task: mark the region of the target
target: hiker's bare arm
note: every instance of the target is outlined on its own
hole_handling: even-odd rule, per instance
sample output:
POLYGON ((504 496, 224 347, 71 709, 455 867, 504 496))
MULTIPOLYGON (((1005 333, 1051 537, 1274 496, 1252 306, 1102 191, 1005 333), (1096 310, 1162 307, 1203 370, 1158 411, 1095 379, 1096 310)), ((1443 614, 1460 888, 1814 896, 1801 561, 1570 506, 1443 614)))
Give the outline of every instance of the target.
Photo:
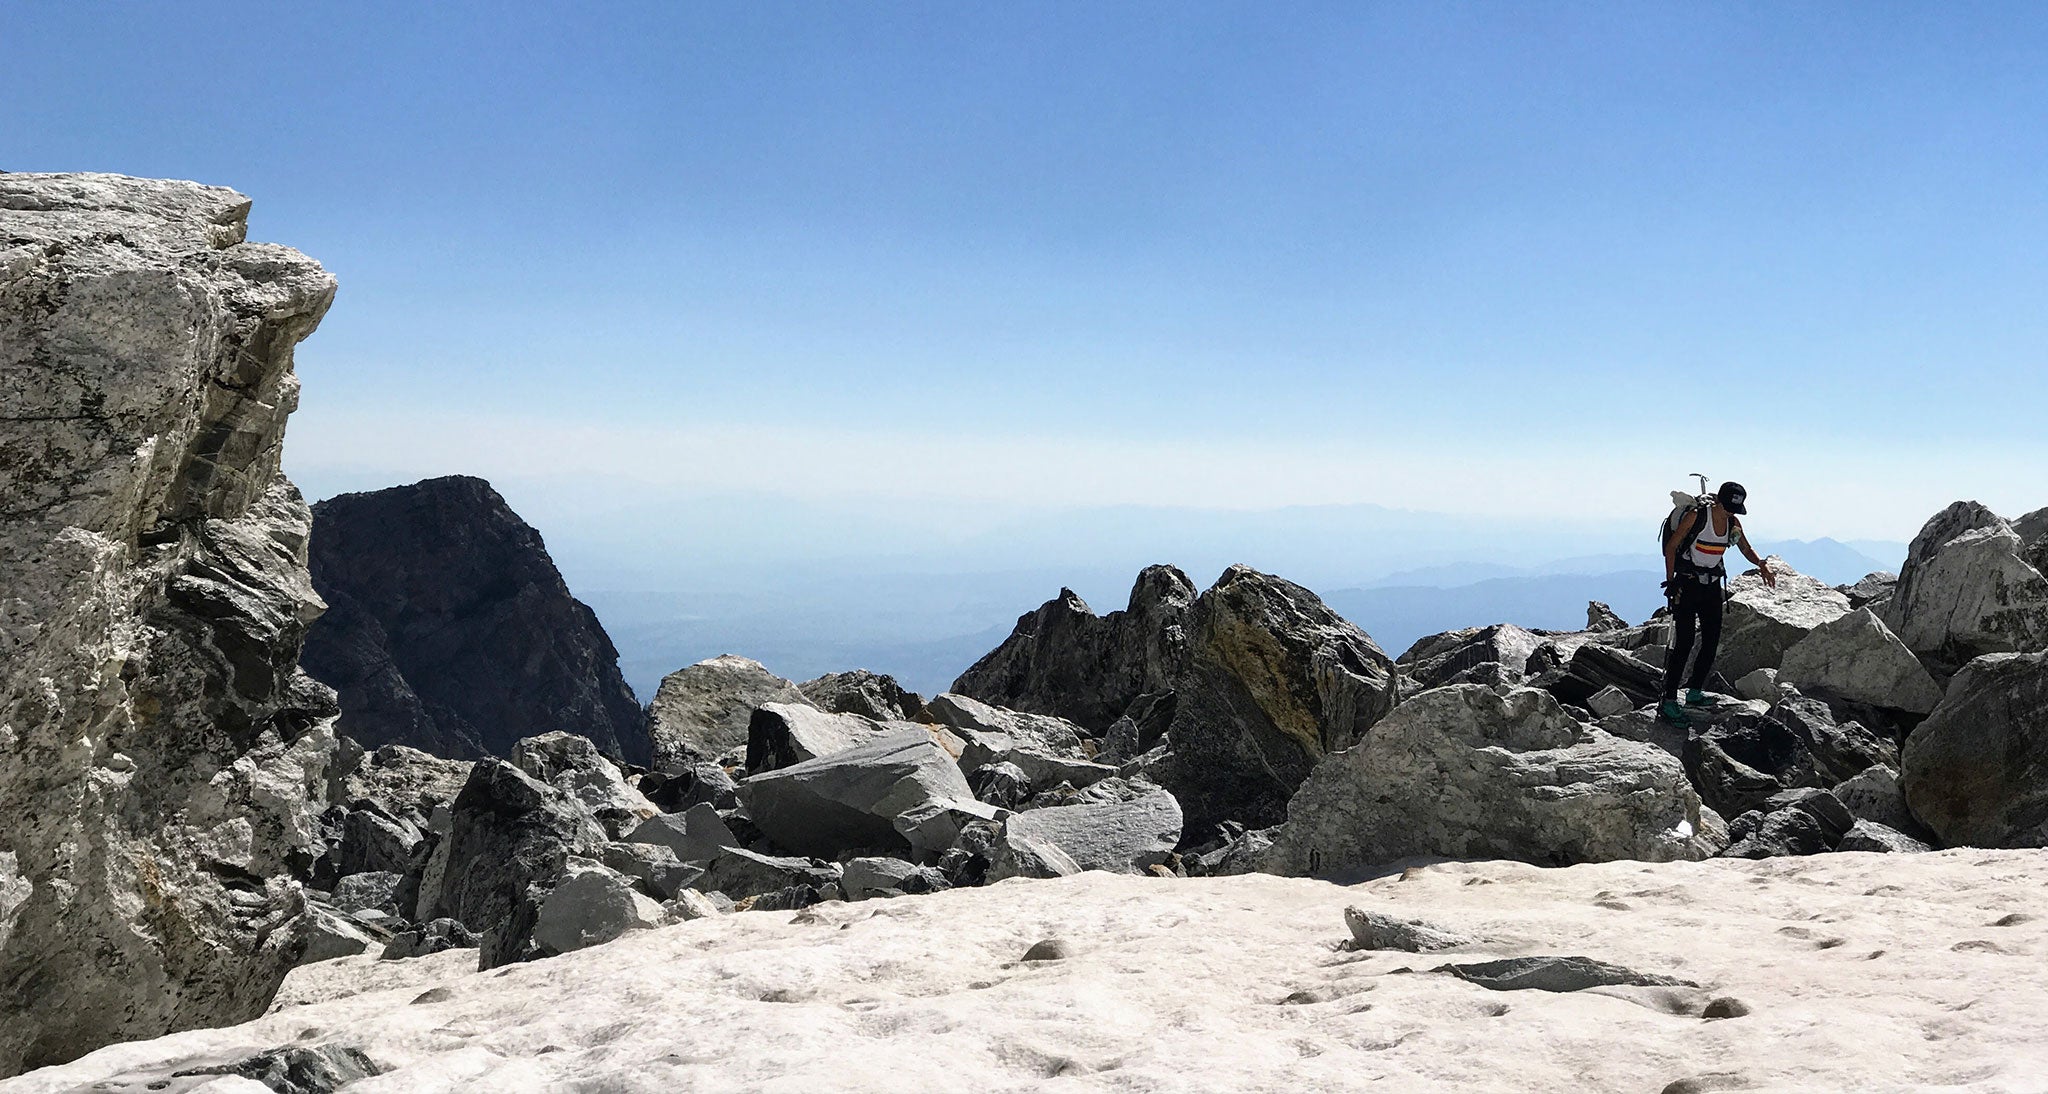
MULTIPOLYGON (((1745 557, 1760 570, 1767 585, 1775 587, 1776 577, 1766 560, 1758 556, 1751 546, 1745 534, 1738 534, 1737 539, 1737 544, 1745 557)), ((1736 527, 1738 533, 1742 530, 1738 520, 1736 527)))
POLYGON ((1688 512, 1674 528, 1672 534, 1665 545, 1666 581, 1675 578, 1679 545, 1683 543, 1697 519, 1697 512, 1688 512))

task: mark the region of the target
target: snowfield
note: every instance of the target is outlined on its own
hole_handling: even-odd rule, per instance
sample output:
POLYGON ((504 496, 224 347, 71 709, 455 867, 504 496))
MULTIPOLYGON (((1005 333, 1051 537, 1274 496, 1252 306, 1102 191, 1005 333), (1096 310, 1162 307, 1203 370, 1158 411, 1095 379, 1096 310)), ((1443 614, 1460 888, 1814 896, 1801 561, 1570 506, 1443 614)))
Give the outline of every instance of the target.
POLYGON ((263 1091, 245 1079, 166 1078, 174 1071, 289 1044, 358 1046, 388 1072, 347 1087, 352 1092, 837 1092, 1494 1090, 1499 1091, 1929 1090, 2048 1091, 2048 852, 1960 850, 1918 855, 1839 854, 1755 861, 1617 862, 1549 870, 1503 861, 1425 865, 1352 885, 1265 876, 1167 880, 1102 874, 685 922, 557 958, 477 974, 473 950, 396 963, 352 957, 297 970, 270 1015, 248 1024, 120 1045, 0 1085, 14 1092, 263 1091), (1497 991, 1432 968, 1519 955, 1579 955, 1700 986, 1497 991), (1436 954, 1350 950, 1346 905, 1391 914, 1482 941, 1436 954), (1063 960, 1020 960, 1045 939, 1065 943, 1063 960))

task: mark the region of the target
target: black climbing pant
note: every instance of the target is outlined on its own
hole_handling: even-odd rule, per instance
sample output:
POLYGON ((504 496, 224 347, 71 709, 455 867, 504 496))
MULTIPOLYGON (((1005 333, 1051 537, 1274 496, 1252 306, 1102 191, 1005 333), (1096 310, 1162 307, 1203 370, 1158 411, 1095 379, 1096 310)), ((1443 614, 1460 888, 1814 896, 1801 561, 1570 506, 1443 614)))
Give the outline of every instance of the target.
POLYGON ((1701 689, 1712 671, 1722 628, 1724 596, 1720 582, 1703 582, 1689 578, 1681 578, 1674 615, 1675 635, 1667 656, 1663 683, 1664 697, 1676 699, 1681 675, 1693 650, 1696 629, 1699 635, 1700 650, 1687 681, 1688 688, 1701 689))

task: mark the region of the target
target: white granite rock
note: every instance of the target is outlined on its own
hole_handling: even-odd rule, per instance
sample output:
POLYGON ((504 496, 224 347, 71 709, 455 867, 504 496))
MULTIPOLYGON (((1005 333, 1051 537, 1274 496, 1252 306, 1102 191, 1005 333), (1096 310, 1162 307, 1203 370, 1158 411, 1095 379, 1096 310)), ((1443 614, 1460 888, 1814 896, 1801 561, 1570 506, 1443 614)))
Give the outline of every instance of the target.
POLYGON ((1980 654, 1995 652, 2037 652, 2048 648, 2048 580, 2026 556, 2027 545, 2011 525, 1976 502, 1957 502, 1929 520, 1912 542, 1893 595, 1882 607, 1885 621, 1911 649, 1959 665, 1980 654))
POLYGON ((1856 702, 1922 714, 1932 711, 1941 698, 1941 689, 1918 659, 1869 608, 1862 608, 1820 626, 1785 652, 1778 679, 1806 689, 1815 689, 1856 702))
POLYGON ((332 300, 336 283, 317 263, 285 247, 243 242, 249 200, 227 189, 119 176, 0 174, 0 469, 0 781, 0 837, 29 892, 11 909, 0 965, 0 1075, 70 1058, 107 1042, 260 1015, 306 938, 303 897, 281 874, 285 862, 318 854, 306 790, 325 785, 334 740, 318 727, 334 713, 333 694, 296 670, 304 630, 322 609, 305 569, 309 510, 278 467, 285 420, 297 404, 292 348, 312 331, 332 300))
POLYGON ((1708 857, 1726 843, 1720 820, 1702 805, 1678 760, 1653 744, 1627 740, 1576 722, 1549 693, 1525 688, 1502 694, 1478 685, 1455 685, 1423 693, 1401 704, 1354 748, 1327 757, 1295 796, 1261 868, 1284 874, 1315 874, 1377 865, 1415 856, 1509 858, 1549 865, 1627 858, 1657 861, 1708 857))
POLYGON ((1849 613, 1848 597, 1832 587, 1798 572, 1774 556, 1768 559, 1777 578, 1776 586, 1766 585, 1760 575, 1751 571, 1729 581, 1731 596, 1726 605, 1722 638, 1714 668, 1728 679, 1738 680, 1760 668, 1778 668, 1786 651, 1816 628, 1849 613))

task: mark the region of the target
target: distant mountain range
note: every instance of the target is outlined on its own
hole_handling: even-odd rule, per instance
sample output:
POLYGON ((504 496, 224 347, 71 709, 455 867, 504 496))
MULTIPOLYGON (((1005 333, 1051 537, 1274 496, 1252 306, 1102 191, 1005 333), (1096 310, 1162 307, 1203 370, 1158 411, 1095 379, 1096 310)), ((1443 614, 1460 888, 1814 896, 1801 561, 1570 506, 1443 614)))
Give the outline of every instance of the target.
MULTIPOLYGON (((538 530, 574 594, 594 608, 621 654, 621 668, 640 701, 648 700, 664 674, 719 653, 745 654, 796 680, 855 667, 890 673, 922 693, 939 691, 1010 632, 1017 618, 1069 586, 1102 613, 1124 606, 1133 579, 1144 565, 1172 561, 1204 588, 1231 564, 1243 563, 1314 589, 1396 655, 1417 637, 1455 627, 1505 621, 1546 629, 1581 626, 1587 599, 1600 599, 1633 620, 1655 609, 1660 562, 1650 541, 1659 510, 1636 522, 1447 514, 1364 505, 1297 506, 1253 511, 1158 506, 1026 507, 983 501, 879 502, 851 488, 844 497, 821 499, 670 493, 638 484, 507 480, 492 484, 538 530), (1553 560, 1513 565, 1501 560, 1511 550, 1517 557, 1553 560)), ((1820 540, 1765 543, 1800 570, 1837 584, 1900 565, 1904 543, 1820 540)), ((320 480, 308 479, 313 496, 383 483, 320 480)))
MULTIPOLYGON (((667 672, 719 653, 744 653, 793 680, 856 667, 894 674, 907 686, 926 694, 945 690, 956 676, 1010 633, 1016 619, 1069 586, 1101 613, 1122 608, 1137 567, 964 573, 808 575, 747 588, 694 592, 599 592, 586 595, 620 649, 625 677, 644 701, 667 672)), ((1587 601, 1600 599, 1630 621, 1644 619, 1662 603, 1660 563, 1648 552, 1573 557, 1524 568, 1484 562, 1460 562, 1398 571, 1347 587, 1317 590, 1332 607, 1368 631, 1390 654, 1398 655, 1419 638, 1453 628, 1505 622, 1541 629, 1575 629, 1584 625, 1587 601)), ((1831 584, 1848 584, 1875 570, 1897 570, 1905 544, 1822 540, 1761 543, 1759 549, 1831 584)), ((1205 586, 1215 573, 1190 571, 1205 586)))

